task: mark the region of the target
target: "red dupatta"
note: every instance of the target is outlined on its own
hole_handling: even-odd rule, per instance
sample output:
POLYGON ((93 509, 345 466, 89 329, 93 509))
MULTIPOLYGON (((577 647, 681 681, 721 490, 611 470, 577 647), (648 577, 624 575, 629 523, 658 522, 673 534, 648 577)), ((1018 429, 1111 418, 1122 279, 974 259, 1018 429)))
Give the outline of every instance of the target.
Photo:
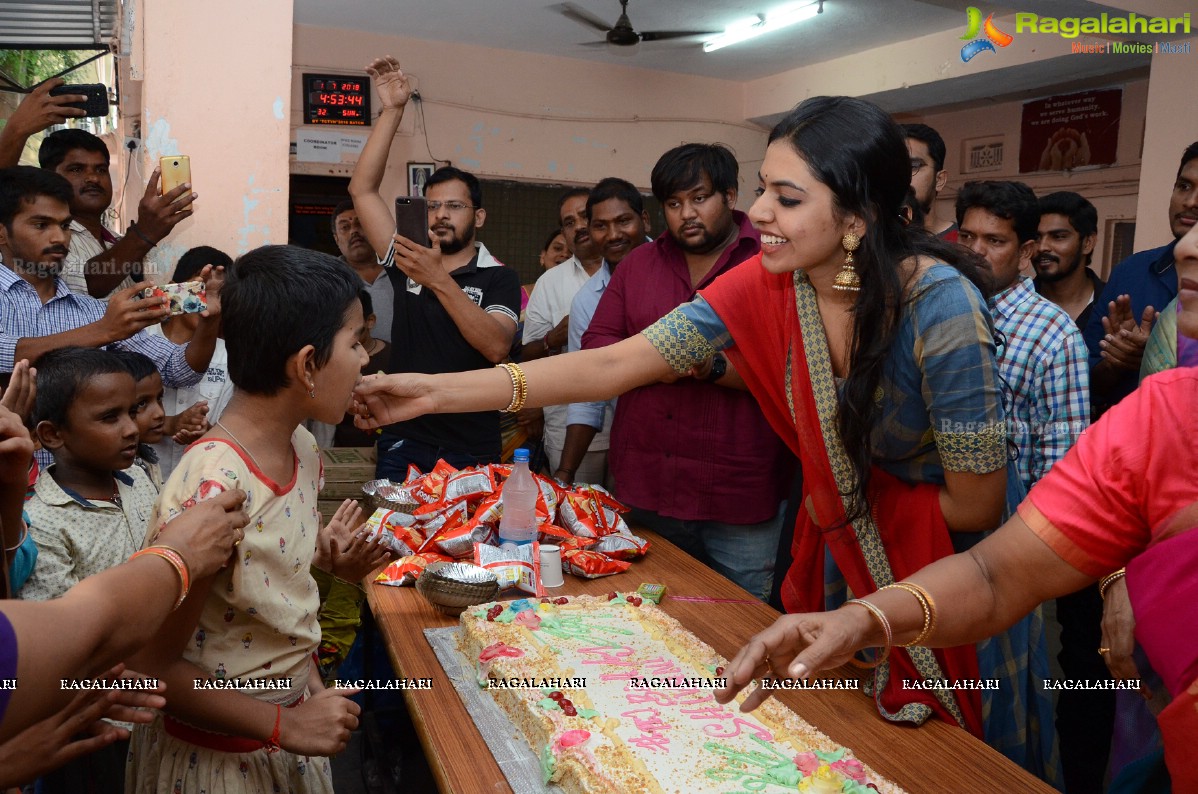
MULTIPOLYGON (((841 493, 848 492, 854 475, 835 426, 837 392, 814 292, 804 273, 774 275, 764 270, 760 255, 725 275, 702 293, 723 321, 735 343, 726 353, 760 404, 766 419, 802 462, 804 500, 792 543, 793 563, 782 585, 782 598, 788 612, 823 611, 823 559, 826 544, 854 594, 862 597, 954 552, 939 505, 939 487, 933 484, 907 484, 873 467, 870 488, 871 514, 848 527, 831 530, 847 516, 841 493)), ((881 715, 890 720, 921 723, 934 713, 982 737, 981 699, 978 691, 903 689, 903 680, 977 680, 979 667, 973 645, 947 649, 896 648, 875 673, 875 699, 881 715)))

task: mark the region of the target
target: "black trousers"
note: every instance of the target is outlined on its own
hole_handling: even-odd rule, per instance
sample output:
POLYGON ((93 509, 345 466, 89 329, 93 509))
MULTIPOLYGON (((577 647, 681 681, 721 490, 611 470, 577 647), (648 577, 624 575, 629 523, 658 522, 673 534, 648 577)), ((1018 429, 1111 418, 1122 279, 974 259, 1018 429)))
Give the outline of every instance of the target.
MULTIPOLYGON (((1097 794, 1103 791, 1103 782, 1109 759, 1115 712, 1115 692, 1111 690, 1061 690, 1058 697, 1056 723, 1067 794, 1097 794)), ((1057 617, 1062 627, 1061 638, 1062 648, 1057 658, 1066 679, 1111 679, 1103 657, 1097 651, 1101 644, 1101 626, 1103 603, 1096 584, 1056 600, 1057 617)))

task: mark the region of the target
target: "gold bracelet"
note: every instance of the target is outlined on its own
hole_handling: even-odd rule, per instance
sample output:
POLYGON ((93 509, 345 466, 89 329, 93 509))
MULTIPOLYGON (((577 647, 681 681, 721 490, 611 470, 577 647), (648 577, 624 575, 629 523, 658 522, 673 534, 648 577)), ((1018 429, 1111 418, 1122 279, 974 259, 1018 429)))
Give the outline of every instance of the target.
POLYGON ((520 411, 524 406, 527 399, 528 390, 526 377, 519 365, 512 363, 506 363, 497 366, 506 370, 512 382, 513 394, 510 403, 502 411, 506 413, 515 413, 520 411))
POLYGON ((913 595, 919 602, 924 615, 924 623, 921 631, 914 639, 901 645, 901 647, 910 647, 923 644, 935 628, 937 616, 935 604, 927 590, 916 584, 907 582, 898 582, 881 588, 881 590, 890 589, 901 589, 913 595))
POLYGON ((18 542, 10 548, 8 547, 4 548, 4 553, 14 552, 20 548, 24 543, 28 536, 29 530, 28 524, 22 519, 22 531, 18 542))
POLYGON ((1124 577, 1126 573, 1126 568, 1116 571, 1102 578, 1099 585, 1100 596, 1105 600, 1108 589, 1117 580, 1124 577))
POLYGON ((880 655, 872 664, 862 662, 854 658, 850 658, 850 663, 857 667, 864 669, 871 669, 876 667, 886 660, 893 644, 893 635, 890 624, 884 612, 873 603, 859 599, 851 599, 845 602, 845 606, 852 605, 860 606, 869 611, 882 628, 884 633, 885 643, 880 655))
POLYGON ((186 564, 175 550, 161 546, 151 546, 134 553, 129 559, 132 560, 142 556, 155 556, 165 560, 174 568, 180 579, 180 595, 171 610, 177 609, 185 600, 189 591, 189 573, 186 564))

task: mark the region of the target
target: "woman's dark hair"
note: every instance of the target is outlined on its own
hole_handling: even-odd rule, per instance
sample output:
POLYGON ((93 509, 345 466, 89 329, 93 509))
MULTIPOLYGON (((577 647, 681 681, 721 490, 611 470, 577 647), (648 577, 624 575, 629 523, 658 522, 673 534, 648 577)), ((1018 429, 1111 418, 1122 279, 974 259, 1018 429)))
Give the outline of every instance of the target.
POLYGON ((176 283, 185 282, 193 278, 200 273, 205 265, 222 266, 228 269, 232 266, 233 260, 229 255, 211 246, 197 246, 184 253, 178 261, 171 280, 176 283))
POLYGON ((910 185, 910 161, 903 130, 878 106, 858 98, 821 96, 804 100, 770 132, 769 144, 783 139, 799 154, 817 180, 832 190, 835 214, 855 214, 864 219, 867 228, 854 257, 861 284, 854 306, 848 376, 839 399, 837 429, 856 476, 846 496, 847 524, 869 513, 868 491, 873 455, 872 434, 879 415, 875 396, 890 349, 896 338, 905 297, 898 264, 917 254, 953 264, 986 295, 989 291, 977 258, 965 248, 938 239, 919 226, 904 226, 900 210, 910 185))
POLYGON ((249 393, 272 395, 288 385, 287 359, 309 343, 315 348, 315 365, 322 368, 330 357, 334 340, 352 303, 358 300, 362 281, 347 264, 327 254, 287 245, 271 245, 255 249, 239 257, 227 273, 221 296, 222 329, 228 353, 228 374, 238 388, 249 393))
POLYGON ((102 375, 119 374, 129 374, 128 364, 114 352, 96 348, 67 347, 50 351, 37 359, 36 391, 35 404, 32 416, 33 423, 48 421, 59 427, 66 427, 69 410, 88 380, 102 375))
POLYGON ((547 252, 555 239, 560 236, 564 238, 564 234, 561 228, 555 228, 546 238, 541 248, 541 252, 547 252))

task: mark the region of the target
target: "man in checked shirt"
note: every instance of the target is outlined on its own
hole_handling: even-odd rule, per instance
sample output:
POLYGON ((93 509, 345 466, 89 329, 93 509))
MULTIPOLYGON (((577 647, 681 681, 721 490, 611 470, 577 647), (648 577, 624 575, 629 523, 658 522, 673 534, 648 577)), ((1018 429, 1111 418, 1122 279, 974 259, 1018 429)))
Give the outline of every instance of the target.
MULTIPOLYGON (((116 292, 107 304, 95 298, 71 292, 59 275, 69 248, 71 186, 63 177, 42 169, 24 166, 0 169, 0 253, 4 267, 0 268, 0 377, 12 372, 15 362, 26 359, 36 366, 37 360, 49 350, 70 346, 103 347, 110 345, 143 353, 157 365, 167 386, 189 386, 195 384, 208 367, 219 331, 219 282, 224 277, 210 278, 208 286, 209 309, 202 314, 194 339, 184 346, 147 334, 143 329, 164 319, 170 313, 163 298, 141 298, 138 285, 116 292)), ((39 452, 39 464, 50 462, 39 452)))
POLYGON ((967 182, 957 196, 956 213, 960 227, 959 242, 984 257, 993 277, 993 294, 988 303, 1000 341, 997 359, 1000 374, 1008 392, 1007 407, 1008 435, 1016 443, 1018 480, 1008 483, 1008 507, 1014 509, 1026 493, 1068 450, 1090 421, 1088 356, 1084 341, 1068 313, 1035 292, 1031 279, 1020 274, 1021 261, 1035 252, 1040 217, 1037 200, 1031 189, 1020 182, 967 182))

